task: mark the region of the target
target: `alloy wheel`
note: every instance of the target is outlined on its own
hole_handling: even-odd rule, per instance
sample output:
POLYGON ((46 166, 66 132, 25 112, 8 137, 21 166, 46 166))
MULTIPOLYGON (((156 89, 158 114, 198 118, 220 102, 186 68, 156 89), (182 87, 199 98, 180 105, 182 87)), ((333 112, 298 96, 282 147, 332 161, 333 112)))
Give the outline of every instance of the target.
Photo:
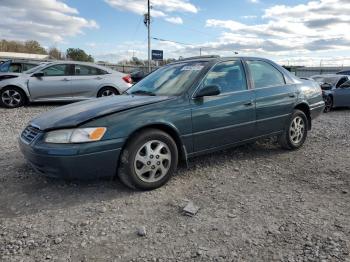
POLYGON ((331 97, 330 96, 326 96, 325 99, 325 107, 324 111, 327 112, 331 111, 333 102, 331 97))
POLYGON ((103 91, 101 95, 101 97, 110 96, 114 96, 115 94, 112 90, 108 89, 107 89, 103 91))
POLYGON ((3 92, 1 97, 2 101, 6 106, 11 107, 15 107, 19 105, 22 101, 22 96, 18 91, 11 89, 10 89, 3 92))
POLYGON ((294 118, 291 124, 289 132, 290 138, 292 142, 293 143, 297 145, 298 144, 303 140, 305 132, 305 123, 303 118, 299 116, 298 116, 294 118))
POLYGON ((163 142, 157 140, 149 141, 140 147, 136 154, 134 162, 134 169, 137 176, 140 180, 150 183, 156 182, 162 179, 168 172, 170 168, 171 164, 171 152, 168 146, 163 142))

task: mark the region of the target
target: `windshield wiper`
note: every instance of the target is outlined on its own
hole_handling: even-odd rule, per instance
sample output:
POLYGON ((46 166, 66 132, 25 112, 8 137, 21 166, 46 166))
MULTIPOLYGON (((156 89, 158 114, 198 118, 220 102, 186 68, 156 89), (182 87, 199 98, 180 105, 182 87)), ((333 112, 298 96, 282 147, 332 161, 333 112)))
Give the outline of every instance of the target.
POLYGON ((141 95, 156 96, 153 92, 144 90, 138 90, 130 93, 133 95, 137 95, 137 94, 141 95))

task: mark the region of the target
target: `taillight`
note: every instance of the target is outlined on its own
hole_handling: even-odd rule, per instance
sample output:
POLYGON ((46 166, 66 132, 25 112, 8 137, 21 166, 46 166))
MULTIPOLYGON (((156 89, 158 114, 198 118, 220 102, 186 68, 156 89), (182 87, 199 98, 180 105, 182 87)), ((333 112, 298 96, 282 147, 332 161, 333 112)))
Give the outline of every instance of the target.
POLYGON ((133 83, 133 81, 130 75, 127 75, 122 78, 126 83, 131 84, 133 83))

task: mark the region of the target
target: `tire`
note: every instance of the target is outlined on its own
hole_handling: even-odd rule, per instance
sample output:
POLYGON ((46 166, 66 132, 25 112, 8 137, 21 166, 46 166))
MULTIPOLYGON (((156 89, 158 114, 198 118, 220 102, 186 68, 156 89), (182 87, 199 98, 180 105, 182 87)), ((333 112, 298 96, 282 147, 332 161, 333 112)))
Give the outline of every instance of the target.
POLYGON ((304 112, 300 110, 294 110, 294 111, 290 119, 287 124, 283 133, 279 136, 278 141, 281 147, 285 149, 291 150, 295 150, 301 148, 304 143, 307 137, 308 129, 308 120, 304 112))
POLYGON ((122 153, 119 165, 118 174, 119 179, 129 188, 141 190, 152 190, 160 187, 167 183, 176 170, 178 162, 178 150, 176 144, 170 135, 157 129, 146 129, 134 135, 126 146, 122 153))
POLYGON ((119 93, 115 88, 111 87, 104 87, 100 89, 97 95, 97 97, 101 97, 110 96, 119 95, 119 93))
POLYGON ((329 95, 328 95, 324 97, 325 107, 324 112, 326 113, 331 111, 333 107, 333 98, 329 95))
POLYGON ((11 108, 15 108, 24 106, 27 100, 26 93, 25 95, 24 91, 17 87, 6 87, 0 91, 0 104, 2 107, 11 108))

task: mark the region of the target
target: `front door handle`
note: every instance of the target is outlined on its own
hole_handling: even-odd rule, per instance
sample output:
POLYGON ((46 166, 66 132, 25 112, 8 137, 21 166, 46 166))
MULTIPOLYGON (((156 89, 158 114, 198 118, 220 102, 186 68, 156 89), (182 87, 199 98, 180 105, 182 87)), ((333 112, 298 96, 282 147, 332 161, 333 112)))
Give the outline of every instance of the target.
POLYGON ((71 81, 69 79, 65 78, 60 81, 71 81))
POLYGON ((252 106, 254 102, 252 101, 254 100, 252 100, 245 102, 244 105, 247 106, 252 106))

